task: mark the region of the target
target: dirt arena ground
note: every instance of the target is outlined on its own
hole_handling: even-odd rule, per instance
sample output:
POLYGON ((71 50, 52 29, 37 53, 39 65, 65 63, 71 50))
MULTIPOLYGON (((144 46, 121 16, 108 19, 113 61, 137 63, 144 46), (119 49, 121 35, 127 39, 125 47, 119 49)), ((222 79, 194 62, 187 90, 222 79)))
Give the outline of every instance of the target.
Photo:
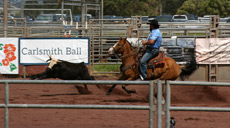
MULTIPOLYGON (((149 115, 148 110, 117 110, 85 109, 18 109, 11 108, 9 111, 9 127, 12 128, 148 128, 148 119, 149 115)), ((106 91, 112 85, 101 85, 99 88, 94 85, 88 85, 89 90, 92 91, 92 94, 83 94, 73 85, 53 85, 35 84, 31 85, 25 84, 10 84, 10 103, 15 104, 85 104, 108 105, 148 105, 148 86, 134 85, 128 86, 127 88, 136 90, 137 94, 127 94, 122 90, 119 84, 110 96, 105 96, 106 91)), ((215 88, 214 87, 210 88, 197 86, 171 86, 172 94, 172 106, 186 106, 219 107, 230 107, 230 88, 225 87, 215 88)), ((199 112, 177 111, 171 111, 171 116, 175 117, 176 124, 176 128, 230 128, 229 118, 230 120, 230 112, 199 112)), ((0 104, 4 104, 4 85, 0 83, 0 104)), ((0 108, 0 128, 4 128, 4 109, 0 108)), ((94 77, 98 80, 115 80, 115 77, 94 77)), ((23 79, 21 78, 0 78, 3 79, 23 79)), ((156 116, 154 122, 156 124, 156 116)))

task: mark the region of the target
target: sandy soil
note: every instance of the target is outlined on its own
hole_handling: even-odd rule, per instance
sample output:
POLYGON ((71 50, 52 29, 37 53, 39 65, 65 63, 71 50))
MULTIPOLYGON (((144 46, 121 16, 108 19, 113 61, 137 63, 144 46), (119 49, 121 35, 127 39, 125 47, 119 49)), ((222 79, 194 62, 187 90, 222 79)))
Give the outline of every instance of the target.
MULTIPOLYGON (((9 111, 9 127, 12 128, 148 128, 148 117, 149 115, 147 110, 112 110, 90 109, 31 109, 19 108, 15 109, 11 108, 9 111)), ((81 94, 75 86, 77 85, 63 85, 25 84, 10 84, 10 103, 15 104, 85 104, 108 105, 148 105, 148 86, 140 85, 136 85, 128 86, 129 89, 134 89, 138 92, 134 94, 127 94, 122 90, 120 85, 116 87, 110 96, 105 96, 107 89, 112 85, 101 85, 99 88, 94 85, 88 85, 89 90, 92 91, 92 94, 81 94)), ((212 88, 193 86, 171 86, 172 94, 172 106, 181 106, 224 107, 230 107, 230 88, 224 87, 216 88, 212 87, 212 88)), ((230 112, 199 112, 177 111, 171 111, 171 116, 175 117, 176 124, 176 128, 229 128, 230 126, 229 120, 230 116, 230 112)), ((4 85, 0 83, 0 104, 4 104, 4 85)), ((4 128, 4 109, 0 108, 0 128, 4 128)), ((114 77, 96 77, 97 80, 114 80, 114 77)), ((156 124, 156 116, 154 121, 156 124)), ((9 79, 15 79, 14 77, 9 79)))

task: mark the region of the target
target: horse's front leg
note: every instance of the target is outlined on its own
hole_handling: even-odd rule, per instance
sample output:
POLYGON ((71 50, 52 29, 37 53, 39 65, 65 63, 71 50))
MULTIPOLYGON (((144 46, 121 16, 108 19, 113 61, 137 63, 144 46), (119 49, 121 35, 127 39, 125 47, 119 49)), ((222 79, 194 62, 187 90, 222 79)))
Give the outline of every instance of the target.
MULTIPOLYGON (((116 86, 116 84, 112 85, 112 86, 107 92, 106 94, 108 97, 116 86)), ((123 75, 117 80, 125 80, 125 76, 123 75)))
POLYGON ((117 85, 115 84, 107 91, 106 95, 109 96, 115 87, 117 85))
POLYGON ((135 93, 137 92, 133 89, 134 90, 128 90, 126 87, 126 85, 122 85, 122 89, 126 91, 128 94, 131 93, 135 93))
MULTIPOLYGON (((137 92, 133 89, 134 90, 128 90, 126 87, 126 85, 122 85, 122 89, 126 91, 128 94, 131 93, 135 93, 137 92)), ((126 79, 128 80, 132 80, 132 78, 128 78, 130 79, 126 79)))

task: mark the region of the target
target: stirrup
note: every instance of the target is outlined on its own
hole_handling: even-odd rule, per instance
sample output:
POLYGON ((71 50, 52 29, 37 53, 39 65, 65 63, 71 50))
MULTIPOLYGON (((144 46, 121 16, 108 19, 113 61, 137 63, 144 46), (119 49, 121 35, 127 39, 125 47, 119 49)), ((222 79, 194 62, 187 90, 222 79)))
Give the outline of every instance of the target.
POLYGON ((144 79, 142 75, 140 75, 140 78, 143 82, 144 79))

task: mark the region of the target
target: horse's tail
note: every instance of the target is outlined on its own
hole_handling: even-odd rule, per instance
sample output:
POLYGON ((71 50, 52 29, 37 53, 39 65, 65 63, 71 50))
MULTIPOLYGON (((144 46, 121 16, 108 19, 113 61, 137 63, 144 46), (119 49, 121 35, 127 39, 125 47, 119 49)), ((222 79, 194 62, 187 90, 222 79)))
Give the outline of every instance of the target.
POLYGON ((181 80, 185 80, 184 79, 189 77, 197 68, 198 67, 196 62, 195 55, 193 54, 189 55, 192 57, 190 59, 189 57, 189 62, 187 63, 183 66, 181 66, 181 71, 180 76, 181 80))

